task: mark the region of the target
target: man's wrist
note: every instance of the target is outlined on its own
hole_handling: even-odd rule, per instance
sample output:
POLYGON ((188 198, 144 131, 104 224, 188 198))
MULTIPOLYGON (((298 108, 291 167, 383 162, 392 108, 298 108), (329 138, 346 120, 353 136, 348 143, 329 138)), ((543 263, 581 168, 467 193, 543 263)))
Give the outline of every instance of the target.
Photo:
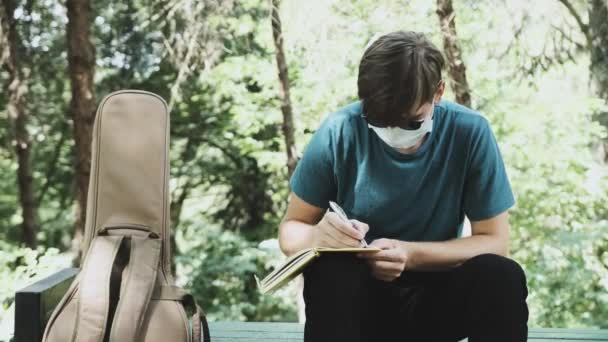
POLYGON ((397 243, 400 249, 405 255, 407 259, 405 269, 415 269, 417 264, 417 257, 419 253, 419 244, 413 242, 407 241, 395 240, 397 243))

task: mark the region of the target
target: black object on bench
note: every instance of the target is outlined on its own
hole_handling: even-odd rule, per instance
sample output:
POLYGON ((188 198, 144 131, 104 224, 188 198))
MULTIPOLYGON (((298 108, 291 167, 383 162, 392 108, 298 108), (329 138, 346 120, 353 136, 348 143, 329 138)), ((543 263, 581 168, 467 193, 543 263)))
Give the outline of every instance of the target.
POLYGON ((14 336, 16 342, 26 342, 41 341, 45 325, 54 308, 62 298, 74 278, 79 272, 79 268, 67 268, 20 290, 15 293, 15 331, 14 336))

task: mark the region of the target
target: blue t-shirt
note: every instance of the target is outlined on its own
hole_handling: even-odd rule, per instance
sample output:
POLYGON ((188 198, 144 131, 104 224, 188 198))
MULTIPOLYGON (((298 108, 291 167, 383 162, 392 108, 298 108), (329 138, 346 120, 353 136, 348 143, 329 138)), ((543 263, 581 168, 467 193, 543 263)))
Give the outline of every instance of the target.
POLYGON ((458 237, 462 228, 465 214, 472 221, 484 220, 495 216, 514 206, 514 198, 497 142, 487 120, 479 114, 465 107, 449 101, 442 101, 435 105, 433 130, 414 154, 404 154, 394 149, 381 140, 362 117, 362 107, 360 102, 355 102, 329 115, 314 134, 295 170, 290 180, 291 190, 306 202, 321 208, 327 208, 330 200, 337 202, 349 217, 369 224, 370 229, 366 236, 368 243, 381 237, 409 241, 443 241, 458 237))

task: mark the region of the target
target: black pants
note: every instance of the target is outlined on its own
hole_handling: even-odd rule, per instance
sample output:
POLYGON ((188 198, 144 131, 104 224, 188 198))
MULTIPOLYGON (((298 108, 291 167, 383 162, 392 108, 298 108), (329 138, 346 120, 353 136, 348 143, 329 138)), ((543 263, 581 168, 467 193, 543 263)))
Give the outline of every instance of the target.
POLYGON ((527 329, 528 311, 526 302, 527 290, 525 274, 520 266, 513 260, 493 254, 480 255, 449 271, 437 272, 420 272, 406 271, 397 279, 391 282, 380 281, 372 277, 367 263, 353 255, 327 253, 308 265, 304 272, 304 297, 306 308, 305 342, 327 342, 438 341, 458 341, 466 337, 472 342, 518 342, 527 340, 527 329))

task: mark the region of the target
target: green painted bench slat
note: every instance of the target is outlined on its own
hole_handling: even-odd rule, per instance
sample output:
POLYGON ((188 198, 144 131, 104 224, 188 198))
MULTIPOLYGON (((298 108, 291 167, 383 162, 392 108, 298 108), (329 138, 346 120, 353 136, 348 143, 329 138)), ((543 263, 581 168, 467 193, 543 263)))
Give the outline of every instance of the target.
MULTIPOLYGON (((284 341, 295 342, 303 342, 303 325, 296 323, 277 323, 255 322, 210 322, 210 332, 213 341, 222 342, 234 341, 239 342, 284 341)), ((555 329, 533 328, 529 332, 529 342, 548 342, 552 341, 567 342, 602 341, 608 342, 608 330, 555 329)))

